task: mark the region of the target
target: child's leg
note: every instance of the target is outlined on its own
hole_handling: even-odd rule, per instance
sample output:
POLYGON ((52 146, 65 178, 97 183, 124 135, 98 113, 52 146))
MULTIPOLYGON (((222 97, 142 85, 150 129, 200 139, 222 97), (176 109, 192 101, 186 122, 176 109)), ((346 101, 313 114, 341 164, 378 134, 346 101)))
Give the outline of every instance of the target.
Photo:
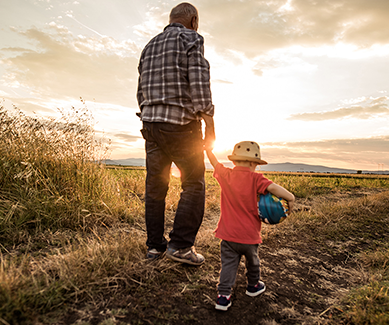
POLYGON ((254 245, 245 245, 247 246, 245 252, 246 265, 246 269, 247 273, 246 274, 249 287, 250 286, 255 286, 258 282, 260 279, 260 261, 258 255, 258 244, 254 245))
POLYGON ((218 286, 218 294, 227 296, 231 294, 231 287, 235 284, 237 271, 239 264, 241 256, 231 245, 232 244, 227 241, 222 240, 221 245, 221 264, 220 278, 218 286))

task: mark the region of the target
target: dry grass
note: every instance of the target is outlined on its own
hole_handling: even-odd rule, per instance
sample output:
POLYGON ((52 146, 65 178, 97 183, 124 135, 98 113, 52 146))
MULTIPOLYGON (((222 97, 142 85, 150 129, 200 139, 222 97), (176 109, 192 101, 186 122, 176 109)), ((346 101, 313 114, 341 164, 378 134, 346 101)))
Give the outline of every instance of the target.
POLYGON ((26 233, 39 233, 47 229, 55 230, 64 228, 83 229, 97 225, 114 223, 121 218, 130 221, 131 217, 129 211, 137 205, 135 199, 130 207, 127 203, 128 193, 121 194, 120 186, 125 184, 118 183, 98 162, 105 157, 108 148, 100 141, 96 140, 93 128, 93 120, 86 107, 68 112, 63 111, 60 119, 41 120, 29 117, 16 109, 10 113, 0 106, 0 131, 2 135, 0 141, 0 234, 5 241, 19 242, 27 237, 26 233))
POLYGON ((16 108, 11 112, 0 106, 0 213, 1 262, 0 267, 0 316, 0 321, 25 321, 37 314, 48 312, 59 308, 67 301, 77 302, 93 296, 97 292, 103 292, 116 286, 123 281, 132 282, 129 278, 121 275, 124 268, 134 268, 133 261, 140 259, 139 236, 134 230, 112 231, 117 223, 134 224, 143 211, 143 205, 139 197, 143 189, 140 181, 142 177, 118 178, 104 168, 100 163, 107 153, 108 148, 102 141, 97 140, 93 128, 93 119, 83 102, 82 108, 61 111, 61 118, 44 120, 27 116, 16 108))
MULTIPOLYGON (((210 172, 206 172, 206 213, 196 244, 207 259, 206 265, 199 269, 187 269, 163 259, 151 264, 145 260, 144 191, 145 170, 105 169, 98 162, 105 157, 107 148, 102 142, 97 141, 93 129, 93 120, 84 105, 81 109, 63 112, 60 120, 40 120, 26 116, 17 110, 9 112, 0 106, 0 239, 0 324, 56 323, 62 314, 77 308, 79 324, 87 324, 92 315, 88 306, 105 311, 100 324, 115 324, 127 314, 126 309, 106 309, 115 297, 131 296, 135 291, 140 299, 132 307, 141 317, 153 299, 153 289, 161 287, 166 291, 166 300, 184 297, 186 304, 191 305, 197 299, 210 305, 214 298, 203 292, 200 299, 196 294, 205 288, 216 288, 220 264, 219 243, 213 233, 220 210, 220 189, 210 172), (176 282, 177 275, 184 277, 186 282, 176 282)), ((317 257, 300 256, 299 251, 289 247, 279 249, 274 257, 282 258, 289 269, 302 264, 310 266, 309 272, 322 280, 314 284, 336 290, 331 284, 331 279, 348 277, 366 285, 352 291, 344 303, 350 308, 337 319, 338 323, 385 323, 388 312, 388 246, 383 245, 375 233, 376 229, 388 225, 389 192, 378 193, 373 196, 363 194, 363 189, 372 188, 382 191, 388 188, 388 183, 373 179, 315 178, 311 176, 285 176, 269 173, 270 178, 294 192, 299 199, 300 211, 289 217, 288 221, 274 227, 264 225, 263 236, 265 240, 289 237, 317 244, 329 258, 348 251, 355 251, 355 247, 369 247, 351 258, 357 258, 361 269, 353 271, 340 265, 330 270, 315 265, 320 261, 317 257)), ((180 196, 180 180, 172 177, 167 203, 167 233, 180 196)), ((294 306, 286 306, 278 311, 276 295, 270 291, 263 295, 270 299, 269 312, 278 312, 288 318, 300 317, 294 306)), ((156 312, 159 319, 169 322, 177 319, 177 311, 168 312, 161 306, 156 312)), ((309 308, 305 308, 306 323, 322 320, 309 308)), ((291 272, 286 279, 297 284, 307 282, 299 274, 291 272)), ((275 276, 272 265, 264 262, 262 270, 265 274, 275 276)), ((188 313, 183 321, 190 323, 197 317, 188 313)), ((340 300, 326 296, 329 305, 335 305, 340 300)), ((263 324, 278 324, 275 320, 266 318, 263 324)))

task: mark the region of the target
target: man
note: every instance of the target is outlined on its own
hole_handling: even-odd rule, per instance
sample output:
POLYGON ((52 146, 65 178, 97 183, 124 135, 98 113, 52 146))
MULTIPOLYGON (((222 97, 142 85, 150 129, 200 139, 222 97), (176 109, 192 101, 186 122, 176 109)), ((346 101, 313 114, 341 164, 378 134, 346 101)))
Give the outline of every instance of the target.
POLYGON ((205 134, 205 141, 208 146, 214 139, 213 117, 214 109, 211 98, 209 64, 204 57, 203 37, 197 33, 199 19, 197 9, 189 3, 181 3, 171 10, 168 26, 148 43, 142 52, 138 68, 139 76, 137 98, 141 113, 138 113, 143 123, 142 134, 145 140, 147 177, 146 178, 145 212, 147 233, 147 258, 152 259, 158 258, 167 250, 166 256, 173 260, 194 265, 201 265, 205 258, 194 250, 195 239, 203 218, 205 201, 204 160, 201 120, 201 113, 208 116, 205 134), (178 167, 181 173, 182 190, 175 217, 173 228, 169 235, 170 239, 169 244, 164 236, 165 210, 165 199, 168 189, 172 161, 178 167))

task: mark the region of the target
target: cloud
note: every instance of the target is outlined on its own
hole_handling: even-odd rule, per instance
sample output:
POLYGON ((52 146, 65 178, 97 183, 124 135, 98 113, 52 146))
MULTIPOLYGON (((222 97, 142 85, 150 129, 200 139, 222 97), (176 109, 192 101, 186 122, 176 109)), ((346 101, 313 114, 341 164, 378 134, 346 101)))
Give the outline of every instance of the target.
MULTIPOLYGON (((12 48, 14 55, 9 57, 9 51, 3 61, 6 65, 7 73, 4 77, 4 82, 10 86, 23 87, 31 91, 33 96, 42 99, 56 98, 60 99, 77 98, 81 96, 88 100, 94 99, 99 102, 104 102, 126 106, 137 106, 135 99, 137 77, 138 49, 132 42, 118 42, 110 37, 75 37, 64 27, 51 23, 49 31, 39 29, 34 27, 18 33, 33 42, 37 45, 38 50, 12 48), (19 85, 11 85, 16 79, 19 85)), ((1 49, 5 51, 12 49, 1 49)))
POLYGON ((233 82, 226 80, 218 79, 214 79, 213 78, 212 83, 228 84, 233 84, 233 82))
POLYGON ((217 47, 221 53, 231 49, 243 52, 249 57, 255 57, 271 50, 298 45, 309 47, 328 45, 333 45, 339 42, 354 44, 360 48, 370 47, 376 44, 389 44, 389 30, 387 26, 387 19, 389 11, 389 2, 385 0, 337 0, 327 1, 305 0, 293 0, 289 1, 281 0, 264 1, 252 0, 212 0, 199 0, 197 6, 200 13, 200 29, 206 30, 209 35, 206 39, 207 43, 217 47))
POLYGON ((357 139, 339 139, 316 141, 290 142, 292 143, 267 143, 263 145, 270 146, 285 146, 291 149, 295 149, 298 148, 300 152, 306 150, 310 151, 312 150, 323 151, 330 151, 346 153, 354 152, 358 154, 362 152, 373 152, 389 154, 389 136, 381 136, 377 137, 365 138, 357 139))
POLYGON ((119 133, 114 135, 115 137, 125 141, 126 142, 136 142, 137 140, 142 138, 143 137, 132 135, 133 134, 123 133, 119 133))
POLYGON ((264 143, 261 147, 263 158, 269 162, 283 162, 288 161, 297 163, 300 162, 307 162, 315 164, 319 162, 326 164, 328 166, 340 167, 341 166, 358 166, 354 168, 365 169, 363 168, 374 169, 379 164, 384 164, 388 170, 389 165, 389 136, 381 136, 377 137, 356 139, 340 139, 316 141, 295 142, 283 143, 264 143))
MULTIPOLYGON (((260 143, 261 149, 261 157, 270 164, 273 163, 282 163, 286 162, 299 163, 304 163, 316 165, 321 164, 329 167, 346 168, 363 169, 376 170, 378 164, 383 165, 383 169, 389 169, 389 136, 379 136, 377 137, 346 139, 333 139, 317 141, 275 142, 260 143)), ((220 161, 228 161, 227 156, 231 154, 231 150, 224 151, 215 153, 220 161)))
POLYGON ((304 113, 291 115, 288 119, 290 120, 313 121, 321 121, 337 119, 348 118, 365 119, 374 118, 378 116, 386 115, 389 116, 389 112, 388 103, 389 97, 383 96, 384 97, 366 99, 360 102, 359 105, 354 105, 347 107, 342 107, 335 110, 323 112, 304 113))
MULTIPOLYGON (((39 104, 35 98, 12 98, 12 100, 13 104, 17 107, 24 112, 29 113, 35 113, 42 112, 46 114, 44 115, 52 115, 53 113, 53 109, 46 107, 40 103, 39 104)), ((10 101, 11 99, 9 96, 7 96, 10 101)))

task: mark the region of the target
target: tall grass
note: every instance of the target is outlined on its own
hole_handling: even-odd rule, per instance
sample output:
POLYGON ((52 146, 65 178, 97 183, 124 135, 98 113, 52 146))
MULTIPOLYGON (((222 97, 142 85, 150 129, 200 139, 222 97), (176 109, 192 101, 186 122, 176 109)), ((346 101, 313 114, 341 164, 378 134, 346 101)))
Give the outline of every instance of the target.
POLYGON ((108 147, 96 138, 93 126, 93 118, 84 103, 80 109, 60 110, 61 117, 57 119, 41 119, 27 116, 16 108, 12 113, 0 105, 0 237, 10 239, 23 237, 27 233, 38 233, 48 229, 54 230, 65 228, 75 229, 88 227, 97 223, 111 223, 121 217, 126 217, 126 198, 117 190, 118 184, 99 163, 107 153, 108 147))
POLYGON ((9 324, 35 323, 37 316, 63 308, 66 301, 76 303, 106 292, 122 282, 125 288, 136 271, 136 261, 140 261, 140 241, 144 242, 143 233, 130 228, 117 230, 114 226, 124 221, 129 225, 143 214, 142 196, 144 189, 144 177, 122 177, 106 170, 100 162, 106 158, 109 147, 96 137, 93 118, 83 101, 80 109, 60 110, 60 119, 42 119, 25 115, 15 107, 11 112, 0 105, 0 313, 0 323, 9 324))

